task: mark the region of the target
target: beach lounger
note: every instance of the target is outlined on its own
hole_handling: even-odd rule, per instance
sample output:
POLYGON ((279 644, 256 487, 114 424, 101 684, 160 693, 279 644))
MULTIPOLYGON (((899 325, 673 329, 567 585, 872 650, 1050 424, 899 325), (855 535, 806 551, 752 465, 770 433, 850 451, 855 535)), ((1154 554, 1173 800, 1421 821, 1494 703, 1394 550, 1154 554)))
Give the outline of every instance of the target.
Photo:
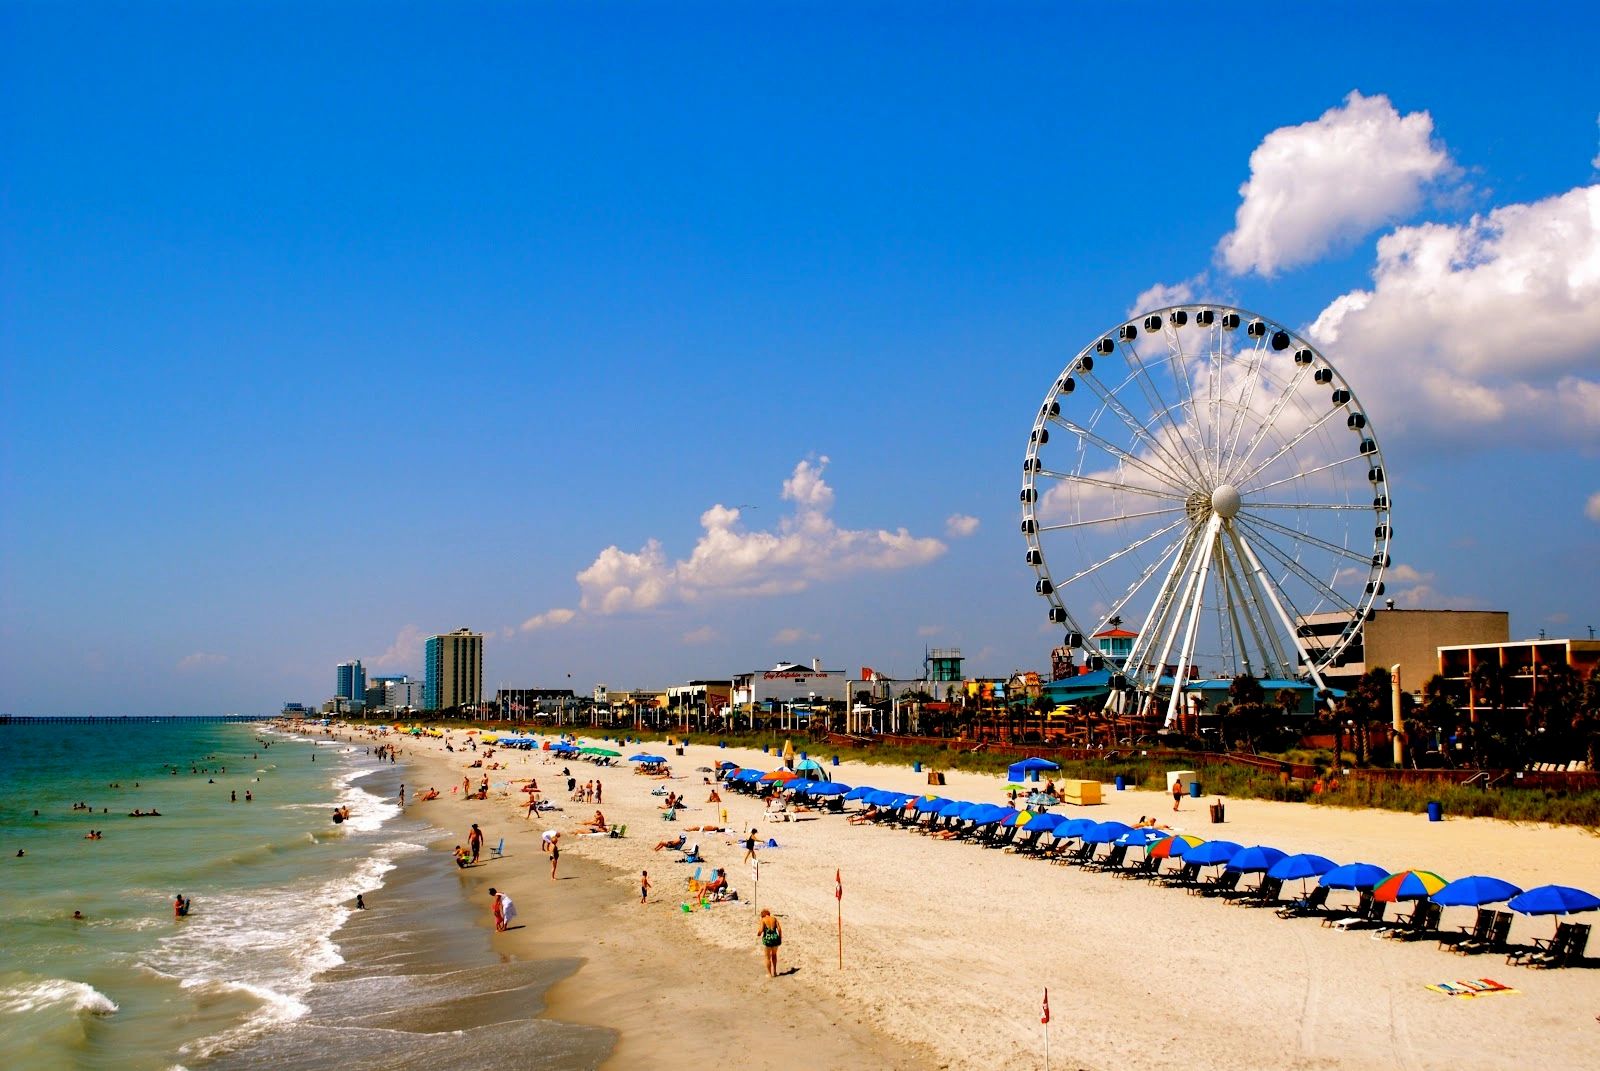
POLYGON ((1271 907, 1277 904, 1281 891, 1282 879, 1266 877, 1261 880, 1256 887, 1239 895, 1229 898, 1231 902, 1252 906, 1271 907))
POLYGON ((1233 892, 1242 876, 1241 871, 1229 871, 1225 871, 1208 881, 1196 883, 1189 891, 1194 894, 1212 897, 1226 895, 1233 892))
POLYGON ((1070 851, 1064 853, 1058 858, 1053 861, 1060 865, 1080 865, 1086 862, 1091 856, 1095 848, 1093 844, 1083 843, 1078 845, 1070 851))
POLYGON ((1161 859, 1152 856, 1148 856, 1133 867, 1120 868, 1115 872, 1118 877, 1130 879, 1139 878, 1154 878, 1159 870, 1161 859))
POLYGON ((1332 927, 1343 928, 1348 925, 1365 919, 1373 902, 1373 895, 1370 890, 1362 891, 1357 907, 1352 911, 1337 911, 1328 913, 1321 922, 1324 927, 1332 927))
POLYGON ((1441 934, 1438 944, 1441 949, 1447 947, 1462 954, 1467 954, 1474 950, 1470 946, 1487 941, 1498 913, 1492 908, 1478 908, 1474 924, 1470 927, 1458 927, 1455 935, 1441 934))
POLYGON ((1158 875, 1157 879, 1161 884, 1172 887, 1191 887, 1198 884, 1198 877, 1200 868, 1198 864, 1185 863, 1179 870, 1162 875, 1158 875))
POLYGON ((1436 930, 1442 909, 1440 905, 1425 901, 1418 901, 1411 913, 1396 920, 1396 925, 1384 932, 1383 936, 1390 939, 1413 940, 1423 937, 1436 930))
POLYGON ((1527 966, 1539 968, 1555 968, 1571 966, 1582 960, 1591 928, 1590 924, 1560 923, 1556 934, 1548 941, 1536 940, 1534 950, 1523 959, 1527 966))
MULTIPOLYGON (((1361 904, 1355 914, 1340 918, 1331 921, 1333 927, 1343 929, 1362 928, 1381 925, 1387 908, 1387 902, 1374 899, 1370 890, 1362 894, 1361 904)), ((1325 920, 1324 924, 1329 926, 1331 920, 1325 920)))
POLYGON ((1324 909, 1329 891, 1329 887, 1318 885, 1307 896, 1291 901, 1277 909, 1277 916, 1285 919, 1321 913, 1324 909))
POLYGON ((684 849, 684 855, 676 861, 680 863, 691 864, 703 863, 704 861, 699 852, 698 844, 694 844, 684 849))
POLYGON ((1482 937, 1476 936, 1477 924, 1473 928, 1474 933, 1455 943, 1450 949, 1455 953, 1465 955, 1509 951, 1508 939, 1513 917, 1509 911, 1496 911, 1480 908, 1480 916, 1488 914, 1489 920, 1482 937))
POLYGON ((1014 825, 1006 826, 997 825, 992 827, 995 831, 994 835, 988 840, 984 842, 984 846, 990 848, 1004 848, 1013 842, 1018 828, 1014 825))
POLYGON ((1126 855, 1127 845, 1114 845, 1107 855, 1098 859, 1090 858, 1085 864, 1087 869, 1098 870, 1112 870, 1121 868, 1126 855))

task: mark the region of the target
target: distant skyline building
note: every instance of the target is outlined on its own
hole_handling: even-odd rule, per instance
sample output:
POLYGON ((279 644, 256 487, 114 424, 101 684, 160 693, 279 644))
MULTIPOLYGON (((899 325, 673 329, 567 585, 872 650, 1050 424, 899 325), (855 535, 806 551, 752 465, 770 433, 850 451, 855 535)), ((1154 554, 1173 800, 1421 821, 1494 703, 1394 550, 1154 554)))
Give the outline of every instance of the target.
POLYGON ((425 674, 423 692, 423 710, 436 711, 482 702, 483 636, 463 627, 454 632, 430 637, 425 642, 425 674))
POLYGON ((364 667, 358 658, 352 661, 338 664, 336 672, 336 685, 335 698, 347 701, 354 705, 365 704, 367 682, 364 667))

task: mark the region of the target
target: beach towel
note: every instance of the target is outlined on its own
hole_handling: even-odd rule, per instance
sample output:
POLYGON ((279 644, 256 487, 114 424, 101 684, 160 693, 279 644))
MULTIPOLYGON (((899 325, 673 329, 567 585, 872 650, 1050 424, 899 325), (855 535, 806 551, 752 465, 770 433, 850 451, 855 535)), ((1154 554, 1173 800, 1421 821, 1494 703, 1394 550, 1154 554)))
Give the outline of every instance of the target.
POLYGON ((1521 991, 1486 978, 1471 980, 1458 980, 1454 982, 1441 982, 1425 986, 1428 990, 1455 997, 1471 998, 1502 993, 1517 993, 1521 991))

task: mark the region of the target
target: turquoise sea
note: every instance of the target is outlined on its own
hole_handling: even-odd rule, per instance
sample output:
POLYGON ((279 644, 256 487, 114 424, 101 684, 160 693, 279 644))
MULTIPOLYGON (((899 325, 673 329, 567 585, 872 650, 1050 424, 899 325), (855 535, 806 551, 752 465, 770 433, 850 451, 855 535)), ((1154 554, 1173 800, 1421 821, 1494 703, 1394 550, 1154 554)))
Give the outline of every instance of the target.
POLYGON ((402 813, 395 797, 405 769, 376 759, 367 746, 248 724, 179 719, 130 720, 126 723, 15 722, 0 727, 0 874, 6 908, 0 915, 0 1048, 7 1070, 338 1067, 433 1068, 479 1029, 524 1046, 516 1066, 594 1068, 611 1045, 607 1034, 536 1019, 542 991, 575 965, 499 963, 462 897, 452 866, 428 846, 445 833, 402 813), (189 917, 175 919, 171 904, 178 893, 193 901, 189 917), (331 813, 343 805, 351 819, 335 824, 331 813), (159 810, 160 817, 130 817, 133 810, 159 810))

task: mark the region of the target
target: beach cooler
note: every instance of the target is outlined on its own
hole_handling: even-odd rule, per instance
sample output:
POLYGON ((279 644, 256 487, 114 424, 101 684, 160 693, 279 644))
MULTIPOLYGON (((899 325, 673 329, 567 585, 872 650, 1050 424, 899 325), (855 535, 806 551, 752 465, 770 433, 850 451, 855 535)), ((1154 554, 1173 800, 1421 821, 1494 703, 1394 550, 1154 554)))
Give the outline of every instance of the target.
POLYGON ((1068 779, 1061 783, 1061 793, 1067 803, 1079 805, 1097 805, 1102 803, 1100 782, 1093 780, 1068 779))

